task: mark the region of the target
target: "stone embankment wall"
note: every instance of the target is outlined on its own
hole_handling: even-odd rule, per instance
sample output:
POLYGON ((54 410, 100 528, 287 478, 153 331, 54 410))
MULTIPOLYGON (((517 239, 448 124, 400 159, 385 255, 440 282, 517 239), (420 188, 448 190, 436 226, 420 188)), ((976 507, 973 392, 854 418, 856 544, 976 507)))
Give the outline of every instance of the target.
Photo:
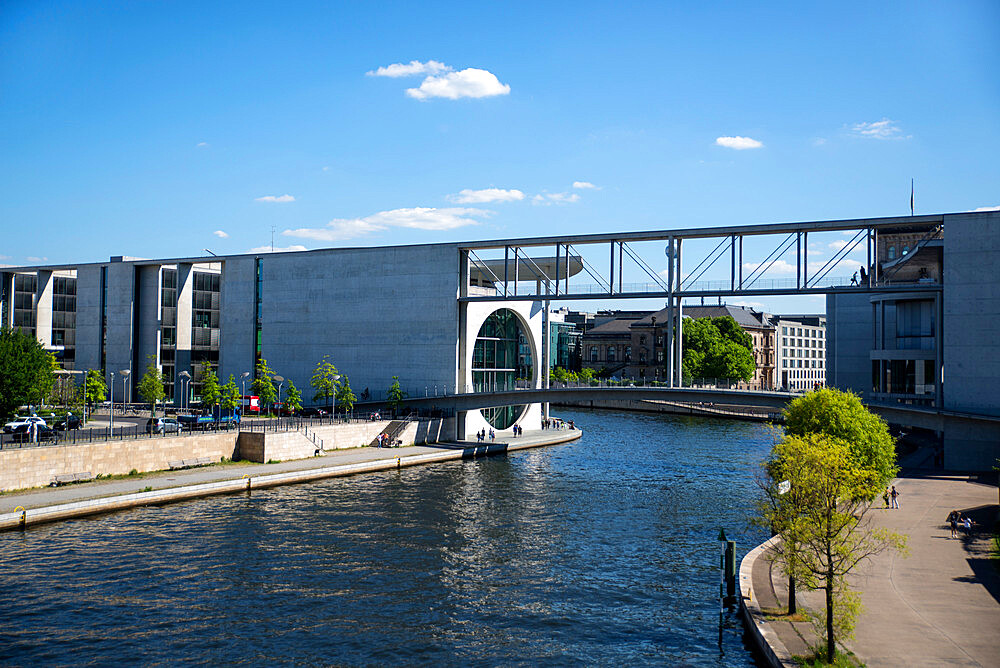
POLYGON ((664 401, 625 399, 621 400, 587 400, 571 402, 564 401, 551 404, 560 406, 571 407, 601 408, 605 409, 701 416, 777 422, 784 421, 781 412, 775 409, 762 407, 754 410, 750 407, 713 405, 698 405, 664 401))
POLYGON ((126 474, 134 469, 141 472, 168 469, 171 461, 208 457, 218 462, 222 457, 233 458, 235 454, 236 432, 220 432, 181 436, 70 445, 15 448, 8 447, 0 451, 0 491, 44 486, 50 484, 55 476, 88 472, 94 475, 109 475, 126 474))
MULTIPOLYGON (((366 446, 388 425, 389 420, 339 425, 331 425, 309 430, 309 437, 302 431, 276 432, 239 432, 197 433, 189 435, 70 445, 0 449, 0 491, 38 487, 50 484, 56 476, 88 472, 94 475, 122 475, 134 470, 143 472, 169 469, 171 462, 206 457, 218 462, 223 458, 244 459, 256 462, 279 461, 312 457, 321 442, 325 450, 366 446)), ((455 419, 420 420, 409 424, 399 437, 405 445, 422 444, 454 439, 455 419)))

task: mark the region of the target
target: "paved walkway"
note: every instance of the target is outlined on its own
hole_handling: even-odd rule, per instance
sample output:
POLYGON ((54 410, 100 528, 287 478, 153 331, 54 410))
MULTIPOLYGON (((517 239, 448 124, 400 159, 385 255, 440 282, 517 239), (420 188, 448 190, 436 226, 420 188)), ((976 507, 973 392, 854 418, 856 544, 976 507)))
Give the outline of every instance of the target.
MULTIPOLYGON (((989 558, 993 524, 997 517, 998 492, 995 483, 985 484, 966 476, 915 476, 896 480, 901 509, 872 511, 874 524, 908 535, 909 557, 886 552, 863 564, 850 580, 855 590, 860 592, 865 609, 858 621, 854 639, 844 644, 870 667, 891 666, 1000 666, 1000 571, 989 558), (971 537, 951 539, 945 517, 955 508, 968 515, 979 525, 971 537)), ((787 603, 787 586, 775 565, 773 576, 767 559, 759 559, 754 563, 753 580, 758 600, 765 608, 787 603)), ((808 646, 820 644, 809 625, 775 621, 772 626, 791 654, 804 654, 808 646)), ((822 611, 824 605, 823 592, 799 592, 798 602, 812 610, 822 611)))
MULTIPOLYGON (((239 480, 245 475, 256 476, 383 460, 389 460, 439 452, 443 450, 469 448, 480 444, 469 441, 394 448, 356 448, 330 451, 324 456, 266 464, 237 463, 213 465, 184 470, 156 472, 118 480, 100 480, 84 483, 77 483, 56 488, 47 487, 20 492, 0 495, 0 513, 10 513, 20 506, 29 510, 62 504, 134 493, 150 488, 156 490, 227 480, 239 480)), ((552 441, 554 436, 565 437, 568 433, 579 434, 580 431, 538 430, 527 432, 520 438, 498 438, 496 443, 507 443, 513 446, 545 445, 552 441)))

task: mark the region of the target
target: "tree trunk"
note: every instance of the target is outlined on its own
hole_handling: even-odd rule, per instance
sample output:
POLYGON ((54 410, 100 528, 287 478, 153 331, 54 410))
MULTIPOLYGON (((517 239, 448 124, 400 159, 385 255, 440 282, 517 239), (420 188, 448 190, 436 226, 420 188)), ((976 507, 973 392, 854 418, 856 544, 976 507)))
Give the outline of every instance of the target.
POLYGON ((833 566, 828 569, 826 576, 826 619, 827 641, 827 662, 832 663, 835 655, 834 622, 833 616, 834 612, 833 598, 834 594, 833 588, 834 582, 833 566))
POLYGON ((789 575, 788 591, 789 589, 788 598, 788 615, 795 615, 797 611, 795 591, 795 579, 793 575, 789 575))

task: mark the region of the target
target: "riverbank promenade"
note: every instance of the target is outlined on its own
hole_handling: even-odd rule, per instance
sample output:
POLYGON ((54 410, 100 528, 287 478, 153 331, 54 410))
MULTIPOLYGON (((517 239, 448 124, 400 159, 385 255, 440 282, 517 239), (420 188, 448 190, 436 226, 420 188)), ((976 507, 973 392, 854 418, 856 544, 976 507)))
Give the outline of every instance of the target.
POLYGON ((327 451, 323 456, 263 464, 236 462, 179 470, 152 472, 136 476, 13 492, 0 495, 0 529, 11 528, 12 520, 21 517, 21 508, 25 509, 29 528, 34 517, 43 517, 60 509, 82 511, 76 507, 88 504, 105 508, 59 515, 59 519, 120 509, 237 491, 248 485, 257 488, 440 462, 558 444, 574 440, 583 435, 580 430, 531 430, 516 438, 506 436, 493 442, 480 443, 460 441, 392 448, 357 448, 327 451))
MULTIPOLYGON (((909 668, 928 666, 1000 666, 1000 570, 990 556, 993 524, 997 516, 998 491, 994 483, 965 475, 929 475, 921 471, 897 479, 896 488, 900 493, 898 509, 872 510, 873 523, 908 536, 909 555, 883 553, 864 563, 850 578, 851 586, 860 593, 864 609, 858 620, 854 638, 842 644, 870 668, 905 665, 909 668), (946 518, 951 511, 957 509, 977 522, 972 535, 952 539, 946 518)), ((808 622, 789 622, 783 614, 787 601, 787 580, 765 555, 753 562, 752 576, 755 599, 768 616, 768 625, 787 651, 786 655, 803 655, 822 642, 808 622)), ((825 607, 823 593, 798 591, 798 605, 819 612, 825 607)))

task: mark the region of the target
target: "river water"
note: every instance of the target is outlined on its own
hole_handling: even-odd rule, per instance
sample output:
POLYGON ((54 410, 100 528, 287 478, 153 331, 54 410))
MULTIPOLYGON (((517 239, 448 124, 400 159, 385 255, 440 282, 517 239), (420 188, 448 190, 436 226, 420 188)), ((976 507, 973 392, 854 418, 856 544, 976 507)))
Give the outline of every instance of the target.
POLYGON ((572 443, 473 461, 404 469, 134 510, 0 534, 0 665, 112 664, 561 665, 753 666, 736 615, 727 615, 719 647, 719 529, 737 541, 738 557, 765 537, 748 527, 755 465, 764 457, 772 440, 766 427, 753 423, 593 410, 560 409, 557 414, 582 426, 584 437, 572 443))

